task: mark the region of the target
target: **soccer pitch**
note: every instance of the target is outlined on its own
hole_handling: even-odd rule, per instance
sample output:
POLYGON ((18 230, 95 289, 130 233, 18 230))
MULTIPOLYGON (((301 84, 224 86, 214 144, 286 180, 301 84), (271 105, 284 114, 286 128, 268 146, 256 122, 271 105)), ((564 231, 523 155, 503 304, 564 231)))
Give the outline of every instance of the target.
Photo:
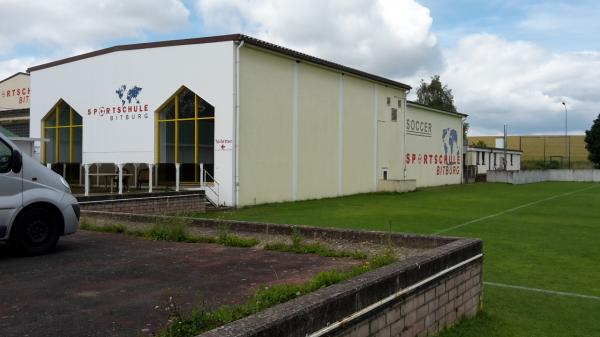
POLYGON ((476 318, 464 321, 440 336, 600 336, 600 184, 584 183, 539 183, 526 185, 476 184, 430 188, 403 194, 366 194, 347 197, 249 207, 226 213, 212 213, 207 216, 228 219, 387 231, 390 225, 394 231, 482 238, 484 242, 484 311, 476 318))

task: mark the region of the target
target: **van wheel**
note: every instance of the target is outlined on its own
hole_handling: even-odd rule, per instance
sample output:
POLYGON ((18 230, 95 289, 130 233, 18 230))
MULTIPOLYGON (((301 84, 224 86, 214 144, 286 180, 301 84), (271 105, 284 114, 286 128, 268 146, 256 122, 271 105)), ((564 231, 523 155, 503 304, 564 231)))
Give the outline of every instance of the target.
POLYGON ((44 208, 32 208, 27 210, 19 216, 15 224, 16 226, 11 234, 11 245, 20 253, 26 255, 36 255, 45 253, 53 249, 57 244, 59 237, 59 232, 57 222, 53 213, 44 208))

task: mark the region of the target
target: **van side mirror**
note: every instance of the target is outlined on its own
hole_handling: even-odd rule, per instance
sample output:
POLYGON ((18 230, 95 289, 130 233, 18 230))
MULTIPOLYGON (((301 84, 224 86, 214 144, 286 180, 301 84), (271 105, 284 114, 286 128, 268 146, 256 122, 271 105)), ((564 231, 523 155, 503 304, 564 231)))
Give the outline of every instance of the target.
POLYGON ((20 152, 16 150, 13 150, 12 155, 12 170, 14 173, 18 173, 21 171, 22 167, 22 156, 20 152))

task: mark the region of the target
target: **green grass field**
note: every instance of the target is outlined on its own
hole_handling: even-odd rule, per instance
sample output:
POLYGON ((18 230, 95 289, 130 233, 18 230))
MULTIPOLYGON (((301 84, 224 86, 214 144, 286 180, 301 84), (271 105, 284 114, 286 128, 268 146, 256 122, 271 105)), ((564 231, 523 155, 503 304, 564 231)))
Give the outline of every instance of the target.
MULTIPOLYGON (((442 231, 444 235, 483 238, 485 255, 484 281, 600 297, 600 184, 584 183, 540 183, 527 185, 477 184, 431 188, 403 194, 368 194, 339 198, 256 206, 225 213, 214 213, 207 216, 220 218, 373 230, 387 230, 391 221, 393 231, 433 234, 442 231), (501 214, 462 226, 461 224, 497 213, 501 214)), ((484 289, 484 312, 473 319, 467 320, 441 335, 447 336, 600 336, 600 299, 582 298, 486 285, 484 289)))

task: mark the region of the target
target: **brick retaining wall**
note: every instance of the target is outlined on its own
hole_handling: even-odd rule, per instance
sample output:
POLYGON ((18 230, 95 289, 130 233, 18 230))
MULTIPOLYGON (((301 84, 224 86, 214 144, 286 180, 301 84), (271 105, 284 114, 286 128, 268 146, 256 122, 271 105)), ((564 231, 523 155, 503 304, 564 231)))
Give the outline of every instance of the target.
POLYGON ((344 322, 321 336, 350 337, 401 337, 428 336, 456 323, 460 318, 473 316, 481 309, 482 293, 482 244, 480 240, 458 239, 456 241, 428 251, 422 255, 413 257, 314 292, 271 308, 200 335, 199 337, 301 337, 309 336, 337 322, 344 322), (422 281, 428 281, 415 289, 353 319, 349 318, 402 290, 422 281), (448 268, 473 259, 461 267, 429 281, 428 279, 448 268))
POLYGON ((482 267, 481 260, 457 272, 430 284, 427 288, 421 290, 390 306, 368 319, 363 320, 357 324, 334 336, 339 337, 377 337, 381 336, 400 337, 426 336, 435 334, 452 325, 461 317, 474 317, 481 307, 482 295, 482 267))
POLYGON ((155 214, 171 214, 197 212, 205 212, 206 208, 205 196, 202 194, 176 194, 174 195, 142 196, 134 196, 127 198, 127 196, 118 199, 98 200, 89 200, 83 199, 80 204, 82 211, 100 211, 120 213, 155 214))

